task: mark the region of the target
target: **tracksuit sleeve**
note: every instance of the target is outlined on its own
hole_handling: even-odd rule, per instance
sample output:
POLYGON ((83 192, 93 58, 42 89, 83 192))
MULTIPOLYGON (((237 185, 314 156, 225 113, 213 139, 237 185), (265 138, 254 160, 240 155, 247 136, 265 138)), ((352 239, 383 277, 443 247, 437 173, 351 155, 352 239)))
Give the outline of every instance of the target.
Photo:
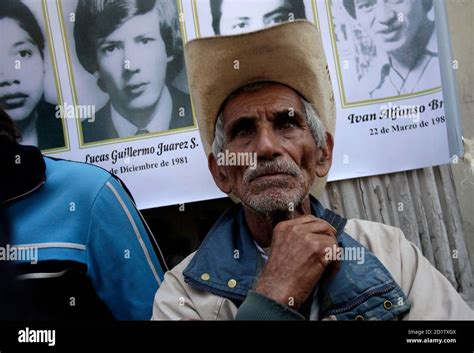
POLYGON ((114 178, 110 178, 102 188, 92 206, 86 249, 87 253, 88 275, 98 295, 104 302, 117 320, 149 320, 152 314, 154 296, 163 278, 163 270, 151 243, 149 234, 137 210, 125 191, 114 178))

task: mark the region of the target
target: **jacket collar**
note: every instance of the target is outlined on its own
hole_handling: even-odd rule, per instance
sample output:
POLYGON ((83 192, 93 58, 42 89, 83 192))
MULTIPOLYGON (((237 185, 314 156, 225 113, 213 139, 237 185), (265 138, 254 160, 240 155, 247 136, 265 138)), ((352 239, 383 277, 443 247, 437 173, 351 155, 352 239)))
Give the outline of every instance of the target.
MULTIPOLYGON (((322 206, 319 201, 311 197, 312 214, 319 218, 324 219, 336 229, 339 246, 350 249, 364 249, 363 263, 347 260, 341 262, 341 268, 337 275, 330 281, 321 283, 318 293, 318 298, 320 305, 320 318, 332 315, 339 319, 352 319, 362 313, 372 318, 387 320, 409 310, 410 306, 409 301, 388 271, 371 252, 344 232, 344 228, 347 220, 322 206)), ((254 243, 249 229, 246 223, 242 206, 238 204, 224 213, 209 232, 196 254, 183 272, 186 282, 194 287, 238 302, 242 302, 258 277, 260 256, 254 243)))
POLYGON ((221 296, 242 301, 246 298, 247 291, 252 288, 258 269, 258 260, 259 254, 248 229, 241 205, 235 205, 223 214, 209 232, 192 260, 183 272, 187 282, 192 285, 221 296))

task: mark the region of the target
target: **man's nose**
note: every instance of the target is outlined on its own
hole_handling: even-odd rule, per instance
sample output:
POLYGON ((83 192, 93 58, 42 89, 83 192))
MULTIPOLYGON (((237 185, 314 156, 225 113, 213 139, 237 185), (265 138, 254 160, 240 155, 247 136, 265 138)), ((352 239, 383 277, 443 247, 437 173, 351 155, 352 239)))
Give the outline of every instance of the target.
POLYGON ((141 69, 139 69, 141 60, 145 60, 142 56, 140 59, 140 52, 131 46, 127 44, 124 48, 124 67, 125 71, 130 72, 137 72, 141 69))
POLYGON ((16 74, 16 70, 14 66, 14 62, 10 62, 6 63, 7 62, 3 61, 1 62, 0 63, 0 87, 10 86, 14 84, 19 84, 19 82, 18 78, 16 74))
POLYGON ((395 18, 396 21, 397 17, 397 13, 390 5, 380 2, 376 5, 375 14, 376 20, 380 23, 385 24, 383 25, 388 25, 392 23, 395 18))
POLYGON ((15 83, 19 83, 17 75, 17 69, 15 66, 15 61, 10 59, 11 58, 4 58, 3 55, 0 55, 0 87, 10 86, 14 84, 15 83))
POLYGON ((280 143, 279 139, 270 127, 260 129, 256 136, 255 145, 255 153, 257 154, 257 158, 260 159, 270 160, 282 155, 280 143))

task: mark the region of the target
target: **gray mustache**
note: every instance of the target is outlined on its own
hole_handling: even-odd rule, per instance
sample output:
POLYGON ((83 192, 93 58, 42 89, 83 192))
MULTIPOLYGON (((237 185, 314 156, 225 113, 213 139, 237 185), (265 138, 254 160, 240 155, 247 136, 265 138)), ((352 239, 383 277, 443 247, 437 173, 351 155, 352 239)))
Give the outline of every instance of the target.
POLYGON ((286 174, 294 176, 299 176, 301 173, 300 168, 294 162, 285 160, 276 160, 272 161, 268 161, 258 162, 256 169, 247 169, 244 174, 243 180, 244 184, 250 182, 259 177, 263 175, 280 173, 281 174, 286 174))

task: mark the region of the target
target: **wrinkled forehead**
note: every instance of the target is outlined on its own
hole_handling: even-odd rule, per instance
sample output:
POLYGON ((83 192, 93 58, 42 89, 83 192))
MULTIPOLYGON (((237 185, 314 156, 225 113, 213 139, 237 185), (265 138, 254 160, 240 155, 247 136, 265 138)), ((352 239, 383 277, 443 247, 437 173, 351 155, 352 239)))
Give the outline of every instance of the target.
POLYGON ((264 81, 262 82, 253 82, 240 87, 227 96, 221 105, 219 112, 221 112, 229 102, 239 97, 242 99, 242 97, 247 98, 253 94, 261 95, 262 94, 272 94, 277 100, 281 96, 287 96, 297 97, 301 100, 303 97, 298 91, 291 87, 285 84, 279 82, 273 81, 264 81))
POLYGON ((269 113, 274 113, 286 111, 294 111, 299 112, 303 110, 302 97, 297 91, 290 87, 276 82, 265 82, 247 85, 238 89, 228 96, 222 105, 220 111, 224 117, 230 117, 245 116, 250 117, 255 116, 258 112, 264 110, 269 113))

